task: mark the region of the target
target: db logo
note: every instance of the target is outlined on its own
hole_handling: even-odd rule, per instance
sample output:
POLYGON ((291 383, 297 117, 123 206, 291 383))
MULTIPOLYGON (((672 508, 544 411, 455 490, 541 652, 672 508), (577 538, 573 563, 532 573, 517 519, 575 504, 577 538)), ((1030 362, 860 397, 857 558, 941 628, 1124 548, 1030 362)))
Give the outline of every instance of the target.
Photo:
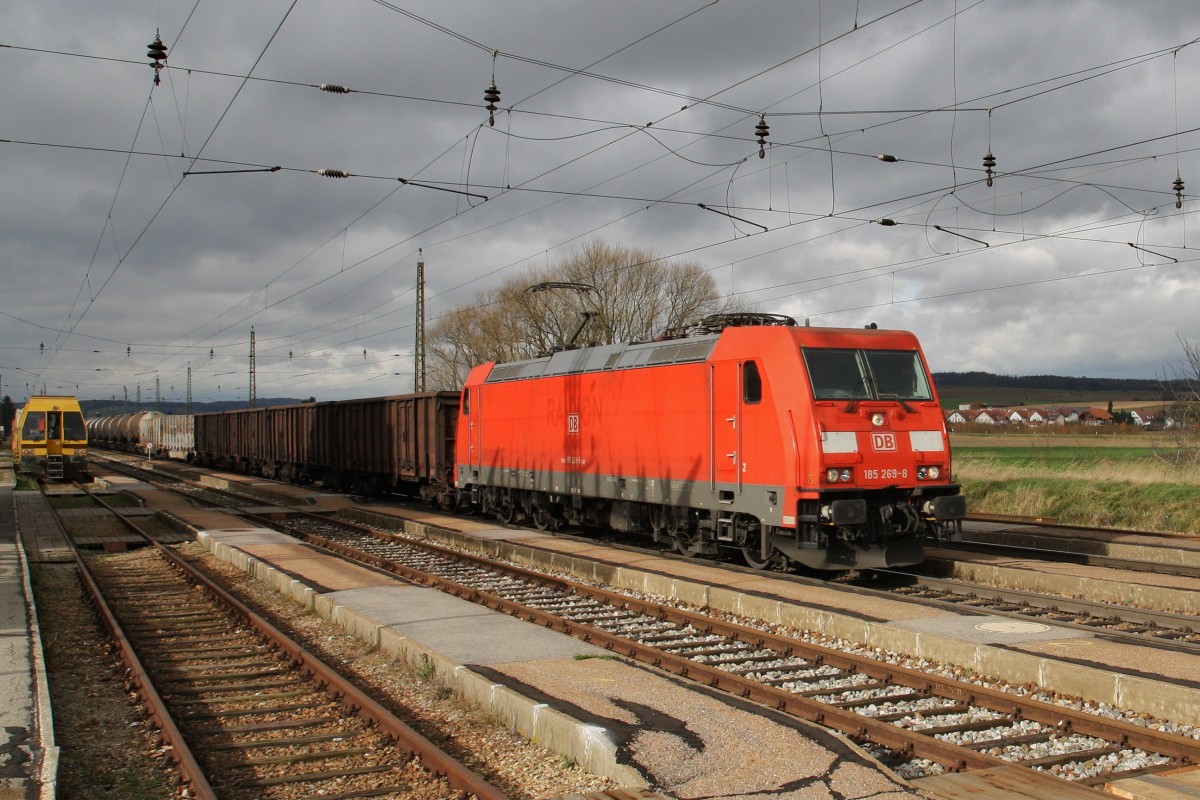
POLYGON ((569 434, 578 434, 580 431, 580 422, 578 413, 572 413, 567 415, 567 429, 569 434))
POLYGON ((875 451, 897 451, 896 438, 894 434, 889 432, 876 432, 872 434, 872 446, 875 451))

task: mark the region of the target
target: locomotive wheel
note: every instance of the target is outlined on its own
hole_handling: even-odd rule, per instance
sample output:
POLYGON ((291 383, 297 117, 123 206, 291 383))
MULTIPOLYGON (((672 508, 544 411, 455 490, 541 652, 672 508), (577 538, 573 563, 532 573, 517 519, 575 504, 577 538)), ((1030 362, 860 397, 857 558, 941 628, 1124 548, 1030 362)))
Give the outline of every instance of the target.
POLYGON ((681 555, 690 558, 695 558, 698 554, 690 549, 695 540, 695 534, 686 531, 682 531, 673 535, 673 542, 675 550, 681 555))
POLYGON ((656 540, 664 535, 670 538, 676 552, 685 557, 696 557, 697 553, 690 549, 697 540, 699 534, 688 529, 686 517, 686 511, 681 512, 672 507, 661 507, 652 512, 651 523, 654 529, 656 540))
POLYGON ((672 537, 675 550, 680 554, 689 558, 694 558, 698 556, 697 552, 690 548, 700 540, 701 535, 698 531, 690 530, 685 520, 680 520, 673 508, 668 515, 667 531, 672 537))
POLYGON ((539 508, 534 510, 532 517, 532 522, 537 529, 543 531, 556 531, 559 526, 559 520, 546 510, 539 508))
POLYGON ((506 524, 510 524, 516 519, 516 507, 509 497, 503 497, 495 508, 495 513, 498 520, 506 524))
POLYGON ((777 562, 777 553, 773 550, 766 559, 762 559, 761 554, 761 548, 759 542, 746 543, 742 548, 742 554, 745 561, 749 567, 759 570, 766 570, 772 568, 777 562))

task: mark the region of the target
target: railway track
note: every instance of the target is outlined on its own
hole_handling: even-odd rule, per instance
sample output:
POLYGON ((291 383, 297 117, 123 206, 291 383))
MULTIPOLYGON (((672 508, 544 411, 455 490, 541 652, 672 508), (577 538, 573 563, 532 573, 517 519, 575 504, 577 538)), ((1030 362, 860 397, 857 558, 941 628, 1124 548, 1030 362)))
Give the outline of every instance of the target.
MULTIPOLYGON (((130 687, 147 707, 151 721, 168 743, 191 797, 266 800, 319 797, 328 800, 368 797, 475 797, 481 800, 504 800, 505 795, 445 753, 167 549, 156 545, 117 556, 75 554, 81 575, 128 668, 130 687)), ((126 526, 138 527, 116 514, 126 526)))
POLYGON ((301 516, 282 525, 313 543, 359 561, 582 639, 668 671, 842 731, 869 746, 884 749, 883 758, 905 776, 916 777, 945 770, 982 769, 1014 762, 1087 784, 1180 766, 1200 757, 1200 742, 884 663, 870 657, 817 645, 778 633, 524 569, 319 518, 301 516))
POLYGON ((1200 537, 1194 534, 1098 528, 1063 524, 1054 519, 993 515, 971 515, 967 521, 973 524, 964 529, 963 541, 939 545, 940 549, 989 553, 1020 558, 1037 558, 1121 569, 1191 577, 1200 576, 1200 537))
POLYGON ((1195 578, 1200 577, 1200 564, 1171 563, 1172 561, 1125 558, 1066 549, 1055 549, 1062 547, 1062 541, 1048 540, 1041 545, 1029 544, 1010 544, 993 541, 972 540, 964 538, 961 542, 939 543, 938 549, 948 552, 966 552, 987 554, 1026 559, 1048 560, 1131 571, 1195 578))
POLYGON ((1109 637, 1148 646, 1200 655, 1200 618, 1189 615, 1139 609, 1119 605, 1014 589, 991 587, 951 579, 935 578, 904 570, 871 570, 870 581, 880 580, 893 584, 883 591, 941 607, 968 608, 995 615, 1038 621, 1051 625, 1103 634, 1109 637))
POLYGON ((1200 758, 1199 741, 889 664, 865 655, 828 648, 787 635, 507 565, 317 516, 292 513, 286 522, 253 517, 255 524, 282 530, 351 559, 578 637, 626 656, 844 732, 873 749, 904 776, 919 777, 949 770, 984 769, 1012 763, 1041 770, 1087 785, 1177 767, 1200 758))

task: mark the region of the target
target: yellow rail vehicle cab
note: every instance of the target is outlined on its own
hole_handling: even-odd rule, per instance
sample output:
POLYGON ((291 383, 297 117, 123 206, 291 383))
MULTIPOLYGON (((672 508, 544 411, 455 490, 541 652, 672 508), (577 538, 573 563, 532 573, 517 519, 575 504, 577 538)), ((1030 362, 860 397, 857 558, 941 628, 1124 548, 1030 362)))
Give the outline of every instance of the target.
POLYGON ((13 440, 14 464, 18 471, 54 480, 84 480, 88 479, 87 464, 87 430, 78 400, 71 396, 36 396, 29 399, 20 412, 14 424, 13 440))

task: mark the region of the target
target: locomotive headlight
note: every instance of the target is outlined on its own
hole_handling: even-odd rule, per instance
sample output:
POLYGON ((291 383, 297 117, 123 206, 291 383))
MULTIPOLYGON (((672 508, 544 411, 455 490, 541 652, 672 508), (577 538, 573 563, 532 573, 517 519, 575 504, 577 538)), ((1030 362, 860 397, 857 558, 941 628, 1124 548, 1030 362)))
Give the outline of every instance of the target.
POLYGON ((940 478, 941 471, 939 466, 930 466, 928 469, 928 478, 932 480, 936 480, 940 478))
POLYGON ((839 479, 839 470, 836 468, 828 468, 826 476, 828 482, 833 483, 837 482, 839 479))
POLYGON ((936 480, 940 478, 941 472, 940 467, 936 466, 920 466, 917 470, 917 476, 919 480, 936 480))
POLYGON ((874 412, 871 416, 871 422, 874 427, 882 427, 886 421, 886 415, 881 412, 874 412))
POLYGON ((852 475, 852 471, 848 468, 844 468, 841 470, 840 477, 841 481, 846 482, 851 481, 852 475))

